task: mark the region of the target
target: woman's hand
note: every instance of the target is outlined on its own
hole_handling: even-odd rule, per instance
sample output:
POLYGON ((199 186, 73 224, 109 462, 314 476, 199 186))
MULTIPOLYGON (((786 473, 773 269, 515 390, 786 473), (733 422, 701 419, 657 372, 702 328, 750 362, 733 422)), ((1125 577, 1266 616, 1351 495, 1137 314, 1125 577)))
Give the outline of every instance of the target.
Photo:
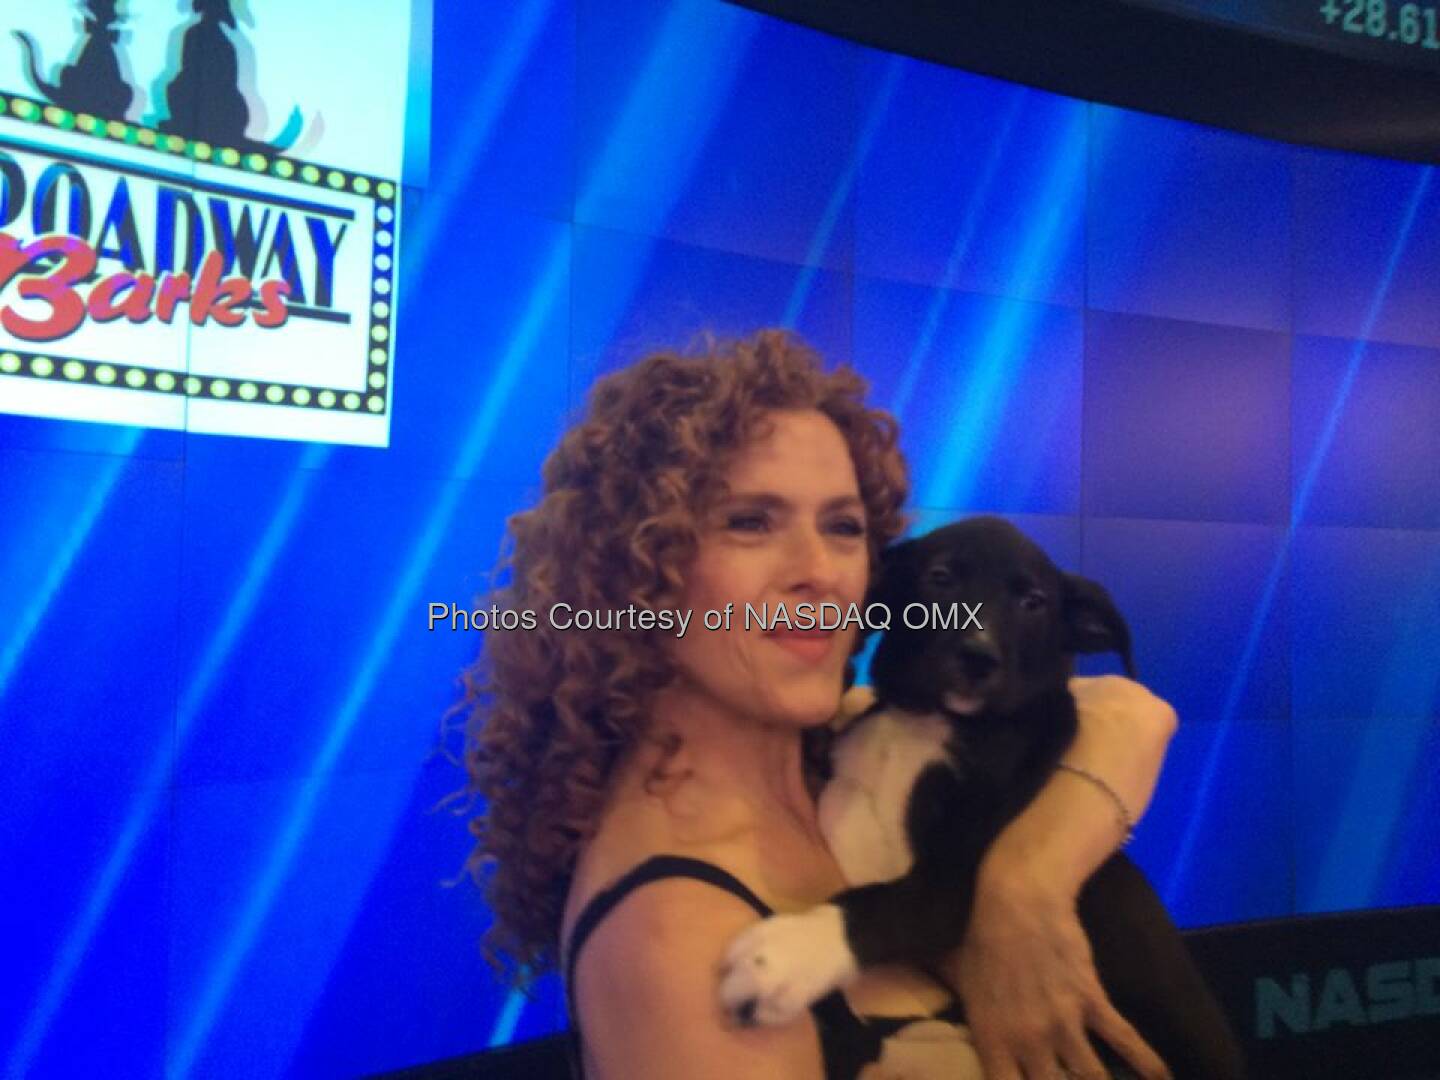
MULTIPOLYGON (((1058 770, 1027 808, 1000 833, 982 863, 965 945, 949 959, 945 974, 962 998, 988 1080, 1059 1080, 1067 1075, 1108 1077, 1086 1036, 1087 1029, 1106 1041, 1145 1078, 1170 1076, 1161 1060, 1111 1004, 1100 983, 1075 905, 1081 887, 1121 841, 1125 833, 1112 798, 1090 780, 1058 770)), ((1135 821, 1149 804, 1176 721, 1173 709, 1139 684, 1117 676, 1072 679, 1079 717, 1076 739, 1062 760, 1106 779, 1135 821)))
POLYGON ((1013 877, 983 876, 977 889, 969 931, 959 952, 951 957, 945 975, 960 994, 987 1080, 1057 1080, 1069 1076, 1103 1080, 1110 1075, 1090 1044, 1086 1031, 1094 1031, 1147 1080, 1171 1077, 1162 1060, 1110 1003, 1096 974, 1090 946, 1070 899, 1046 882, 1022 874, 1013 877))

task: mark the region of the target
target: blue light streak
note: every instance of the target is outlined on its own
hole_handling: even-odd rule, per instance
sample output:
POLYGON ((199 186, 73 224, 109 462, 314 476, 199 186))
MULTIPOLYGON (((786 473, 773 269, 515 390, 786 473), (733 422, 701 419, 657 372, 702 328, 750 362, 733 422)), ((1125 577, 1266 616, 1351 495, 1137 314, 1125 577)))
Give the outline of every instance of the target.
MULTIPOLYGON (((919 506, 970 508, 982 459, 990 447, 996 418, 1001 414, 1019 376, 1018 362, 1043 310, 1040 304, 1015 300, 1000 305, 986 333, 952 413, 951 438, 946 442, 919 506)), ((1085 182, 1086 152, 1086 115, 1078 110, 1057 142, 1049 175, 1035 203, 1035 222, 1026 233, 1006 291, 1008 295, 1028 295, 1053 265, 1055 251, 1066 242, 1068 229, 1074 226, 1065 213, 1075 203, 1068 193, 1085 182)))
POLYGON ((1388 295, 1400 257, 1404 253, 1421 204, 1432 181, 1433 167, 1422 167, 1418 181, 1405 208, 1387 262, 1369 306, 1332 405, 1296 489, 1279 552, 1270 569, 1252 615, 1240 661, 1228 687, 1217 730, 1205 762, 1181 840, 1168 875, 1163 897, 1168 905, 1173 904, 1183 888, 1191 866, 1194 849, 1204 823, 1240 699, 1249 680, 1264 629, 1288 564, 1295 535, 1303 521, 1316 483, 1330 451, 1380 311, 1388 295))
POLYGON ((905 364, 901 378, 890 400, 890 411, 901 417, 908 406, 924 364, 930 353, 952 296, 952 291, 959 279, 983 213, 989 208, 989 200, 998 172, 998 166, 1008 146, 1027 92, 1021 91, 1013 94, 983 162, 978 181, 968 202, 939 283, 932 292, 920 334, 905 364))
POLYGON ((861 168, 868 157, 881 124, 888 111, 906 63, 901 57, 892 57, 886 65, 885 73, 872 99, 859 135, 845 167, 835 185, 806 252, 804 262, 781 319, 782 326, 791 330, 796 326, 810 293, 821 262, 829 246, 841 212, 849 200, 861 168))
POLYGON ((108 505, 115 486, 143 435, 143 428, 127 427, 118 431, 103 470, 76 514, 65 542, 57 548, 30 599, 15 621, 0 653, 0 698, 4 695, 6 688, 51 604, 69 576, 76 560, 108 505))

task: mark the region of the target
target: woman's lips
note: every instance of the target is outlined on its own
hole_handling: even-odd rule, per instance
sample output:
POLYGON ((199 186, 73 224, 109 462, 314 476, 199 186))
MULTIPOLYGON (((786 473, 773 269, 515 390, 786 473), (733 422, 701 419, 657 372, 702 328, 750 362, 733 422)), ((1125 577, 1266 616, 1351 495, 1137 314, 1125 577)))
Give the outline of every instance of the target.
POLYGON ((776 630, 767 633, 766 637, 794 656, 810 664, 818 664, 827 657, 834 643, 834 631, 822 631, 776 630))

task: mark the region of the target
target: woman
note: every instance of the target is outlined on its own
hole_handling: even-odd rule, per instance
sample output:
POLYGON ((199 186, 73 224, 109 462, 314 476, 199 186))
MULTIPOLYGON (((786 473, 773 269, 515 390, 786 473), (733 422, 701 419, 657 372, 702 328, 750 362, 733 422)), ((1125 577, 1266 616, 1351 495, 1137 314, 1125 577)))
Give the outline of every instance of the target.
MULTIPOLYGON (((784 333, 770 330, 701 358, 658 354, 596 383, 587 413, 546 461, 542 502, 511 519, 512 575, 498 606, 538 613, 536 630, 489 634, 481 667, 466 674, 472 725, 468 765, 488 811, 474 822, 473 870, 489 869, 487 896, 497 919, 486 940, 490 956, 517 964, 521 980, 562 962, 588 1078, 666 1077, 979 1076, 997 1080, 1108 1076, 1085 1036, 1089 1028, 1148 1078, 1169 1073, 1104 996, 1073 906, 1081 885, 1121 840, 1112 793, 1076 774, 1060 771, 987 852, 965 945, 943 967, 964 1002, 974 1049, 953 1025, 908 1021, 947 1013, 948 990, 915 970, 871 971, 788 1026, 741 1029, 725 1021, 715 992, 726 945, 761 914, 806 909, 845 886, 816 824, 817 770, 857 644, 855 632, 769 633, 742 625, 744 603, 860 602, 879 551, 902 532, 906 482, 892 418, 863 405, 863 381, 847 370, 824 374, 815 356, 784 333), (547 614, 559 602, 574 610, 673 609, 695 613, 688 630, 555 630, 547 614), (734 610, 729 631, 701 627, 704 612, 734 610), (932 1060, 916 1048, 947 1030, 932 1060)), ((1147 805, 1175 719, 1170 708, 1127 679, 1075 679, 1081 726, 1066 760, 1106 780, 1133 816, 1147 805)))

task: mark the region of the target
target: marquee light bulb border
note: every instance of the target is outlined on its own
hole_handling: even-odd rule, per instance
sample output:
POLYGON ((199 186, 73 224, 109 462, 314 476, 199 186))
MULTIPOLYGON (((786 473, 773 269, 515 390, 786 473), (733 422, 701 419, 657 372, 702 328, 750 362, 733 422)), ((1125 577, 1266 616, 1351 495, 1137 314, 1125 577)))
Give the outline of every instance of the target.
POLYGON ((371 259, 370 345, 364 394, 350 388, 201 376, 141 365, 55 356, 49 353, 11 349, 0 353, 0 375, 21 376, 57 382, 132 389, 193 398, 248 401, 324 411, 385 414, 390 406, 391 325, 398 187, 390 180, 286 157, 239 151, 121 121, 108 121, 20 95, 0 95, 0 112, 25 122, 81 134, 105 142, 120 142, 243 173, 266 174, 283 180, 367 197, 373 206, 375 243, 371 259))

